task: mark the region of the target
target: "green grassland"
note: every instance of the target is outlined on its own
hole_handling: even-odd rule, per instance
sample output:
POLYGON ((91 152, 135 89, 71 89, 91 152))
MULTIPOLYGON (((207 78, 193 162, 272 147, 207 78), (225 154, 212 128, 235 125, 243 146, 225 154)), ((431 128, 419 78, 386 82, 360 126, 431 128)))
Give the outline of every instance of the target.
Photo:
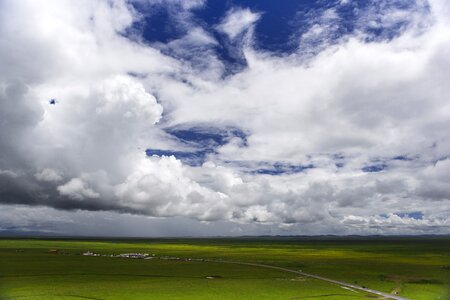
POLYGON ((278 238, 163 239, 89 239, 85 240, 69 239, 0 239, 0 299, 308 299, 369 299, 375 296, 342 288, 337 285, 278 270, 253 266, 214 262, 152 259, 148 260, 105 257, 90 257, 79 255, 86 250, 102 254, 116 254, 132 252, 143 252, 154 254, 158 257, 164 256, 258 263, 289 268, 367 287, 389 293, 396 291, 401 296, 413 299, 450 299, 450 238, 278 238), (58 250, 57 254, 50 252, 51 248, 58 250))

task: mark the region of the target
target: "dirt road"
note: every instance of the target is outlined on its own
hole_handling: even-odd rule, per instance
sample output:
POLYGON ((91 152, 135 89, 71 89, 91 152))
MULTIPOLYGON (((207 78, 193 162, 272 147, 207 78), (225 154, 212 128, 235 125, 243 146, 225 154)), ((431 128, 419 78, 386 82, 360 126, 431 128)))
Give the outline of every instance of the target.
POLYGON ((402 300, 410 300, 406 298, 386 293, 364 287, 352 284, 347 283, 340 281, 331 279, 316 275, 281 267, 262 264, 252 263, 239 262, 229 261, 209 260, 205 260, 205 261, 221 263, 227 263, 244 265, 260 267, 274 269, 297 274, 304 276, 336 284, 340 286, 350 288, 356 290, 362 291, 380 296, 381 296, 387 299, 402 300))

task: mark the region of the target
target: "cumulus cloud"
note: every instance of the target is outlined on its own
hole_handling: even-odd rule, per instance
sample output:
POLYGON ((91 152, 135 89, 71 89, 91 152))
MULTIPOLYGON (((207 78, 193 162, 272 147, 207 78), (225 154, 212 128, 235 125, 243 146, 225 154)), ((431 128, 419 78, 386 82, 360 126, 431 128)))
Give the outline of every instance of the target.
POLYGON ((45 168, 40 172, 35 174, 36 179, 40 181, 48 181, 50 182, 55 181, 59 181, 63 178, 61 173, 58 171, 53 169, 45 168))
MULTIPOLYGON (((240 42, 247 67, 235 75, 225 76, 226 65, 219 56, 213 30, 223 31, 232 40, 245 32, 264 16, 245 8, 232 8, 210 32, 187 15, 181 24, 190 27, 186 34, 163 45, 149 45, 126 33, 142 17, 128 1, 79 1, 75 7, 71 1, 3 1, 0 5, 0 88, 0 199, 3 204, 37 206, 29 210, 44 211, 43 206, 64 210, 112 211, 164 218, 186 218, 209 222, 233 222, 232 229, 240 232, 239 226, 253 226, 250 232, 341 233, 390 233, 449 232, 450 192, 448 188, 450 143, 447 131, 450 121, 448 105, 450 58, 449 22, 441 12, 449 9, 447 2, 435 0, 413 6, 412 12, 386 8, 389 13, 381 19, 370 9, 359 14, 358 30, 338 40, 330 38, 339 30, 340 14, 333 8, 324 11, 301 37, 298 51, 285 56, 252 47, 251 43, 240 42), (365 22, 370 19, 374 28, 402 26, 395 33, 371 39, 365 22), (409 217, 415 212, 421 212, 421 220, 409 217), (195 165, 184 158, 195 156, 195 165), (146 149, 156 149, 151 156, 147 156, 146 149), (304 52, 315 54, 305 60, 304 52)), ((160 5, 181 5, 187 10, 201 7, 202 1, 182 2, 148 1, 160 5)), ((30 224, 38 222, 30 213, 30 224)), ((21 207, 13 210, 18 214, 26 208, 21 207)), ((351 1, 341 1, 342 5, 352 5, 351 1)))
POLYGON ((78 200, 82 200, 86 198, 97 198, 101 195, 87 186, 86 182, 79 178, 73 178, 68 182, 58 187, 58 190, 62 196, 63 195, 67 196, 70 198, 78 200))

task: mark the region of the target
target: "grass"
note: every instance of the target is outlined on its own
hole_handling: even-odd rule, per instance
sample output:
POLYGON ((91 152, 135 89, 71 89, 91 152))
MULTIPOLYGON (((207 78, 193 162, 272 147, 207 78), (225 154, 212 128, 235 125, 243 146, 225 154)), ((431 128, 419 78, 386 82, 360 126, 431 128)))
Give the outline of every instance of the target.
POLYGON ((207 262, 191 262, 154 259, 150 260, 139 260, 102 257, 86 257, 78 254, 87 250, 104 254, 116 254, 130 252, 145 252, 161 256, 173 256, 187 258, 203 258, 260 263, 286 267, 387 292, 397 292, 402 296, 412 299, 450 299, 450 238, 284 238, 223 238, 219 239, 145 239, 87 240, 65 239, 0 239, 0 299, 192 299, 366 299, 369 295, 344 289, 340 286, 276 270, 249 266, 207 262), (49 249, 58 249, 60 254, 49 253, 49 249))

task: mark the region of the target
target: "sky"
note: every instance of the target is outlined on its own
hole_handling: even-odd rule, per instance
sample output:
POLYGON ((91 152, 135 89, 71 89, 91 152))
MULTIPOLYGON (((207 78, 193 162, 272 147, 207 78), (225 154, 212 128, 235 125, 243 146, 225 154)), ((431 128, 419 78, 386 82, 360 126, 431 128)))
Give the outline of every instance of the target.
POLYGON ((450 234, 450 3, 446 0, 305 0, 301 1, 241 0, 1 0, 0 8, 0 234, 28 234, 108 236, 323 235, 371 235, 450 234))

